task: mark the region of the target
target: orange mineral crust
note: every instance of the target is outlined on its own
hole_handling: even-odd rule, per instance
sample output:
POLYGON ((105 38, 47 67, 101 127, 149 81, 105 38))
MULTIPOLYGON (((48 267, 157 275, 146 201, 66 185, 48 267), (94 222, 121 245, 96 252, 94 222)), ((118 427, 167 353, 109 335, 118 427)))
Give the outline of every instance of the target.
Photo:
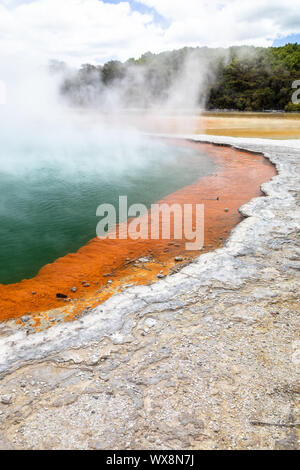
POLYGON ((87 307, 93 308, 121 289, 127 284, 146 284, 155 280, 159 274, 167 274, 177 264, 173 258, 180 255, 185 263, 203 253, 221 246, 228 236, 231 229, 243 219, 237 209, 254 197, 261 196, 260 185, 276 174, 275 167, 263 156, 235 150, 229 147, 215 146, 211 144, 201 144, 173 139, 170 144, 183 145, 198 149, 210 155, 217 165, 218 169, 216 173, 202 178, 193 184, 183 188, 165 198, 161 202, 183 204, 204 204, 205 215, 204 248, 200 251, 185 251, 186 240, 128 240, 93 239, 76 253, 69 254, 42 268, 35 278, 9 285, 0 285, 0 321, 31 314, 35 319, 35 326, 38 326, 45 312, 60 308, 64 313, 64 320, 70 320, 81 313, 87 307), (58 299, 56 294, 62 294, 68 298, 58 299), (143 257, 148 260, 136 261, 143 257))

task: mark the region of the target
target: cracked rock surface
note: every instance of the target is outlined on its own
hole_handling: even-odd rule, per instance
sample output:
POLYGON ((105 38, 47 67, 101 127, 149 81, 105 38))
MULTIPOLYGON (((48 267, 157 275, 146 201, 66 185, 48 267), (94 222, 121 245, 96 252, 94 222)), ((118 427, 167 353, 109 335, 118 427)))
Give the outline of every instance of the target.
POLYGON ((245 218, 233 231, 223 248, 203 255, 174 275, 165 278, 150 286, 133 287, 107 301, 79 320, 27 336, 24 331, 14 331, 4 324, 0 327, 0 449, 296 449, 299 435, 299 376, 300 352, 299 325, 300 261, 300 143, 249 139, 185 136, 197 140, 223 142, 253 151, 260 151, 276 165, 278 175, 261 187, 267 196, 254 199, 240 209, 245 218))

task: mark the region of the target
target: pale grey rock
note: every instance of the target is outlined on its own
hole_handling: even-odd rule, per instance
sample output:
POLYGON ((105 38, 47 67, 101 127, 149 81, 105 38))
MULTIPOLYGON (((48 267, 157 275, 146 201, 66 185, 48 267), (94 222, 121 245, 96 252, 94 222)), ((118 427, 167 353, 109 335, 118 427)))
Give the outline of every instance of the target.
POLYGON ((11 442, 7 440, 5 436, 0 433, 0 450, 14 450, 14 447, 11 442))
POLYGON ((157 321, 156 319, 151 318, 147 318, 145 321, 145 325, 150 328, 154 327, 156 325, 157 321))
POLYGON ((71 393, 66 394, 61 396, 58 396, 51 404, 50 402, 50 406, 56 407, 60 407, 69 405, 74 403, 78 400, 79 396, 71 393))
POLYGON ((13 399, 12 395, 8 395, 8 394, 6 395, 2 395, 0 398, 0 402, 5 405, 10 405, 12 403, 12 399, 13 399))
POLYGON ((300 282, 298 269, 300 217, 299 210, 300 172, 300 152, 295 143, 194 136, 195 140, 223 141, 253 151, 262 151, 277 167, 278 175, 262 186, 266 196, 254 199, 240 209, 246 218, 232 232, 222 249, 203 255, 177 273, 149 286, 130 287, 93 310, 89 310, 81 320, 55 326, 45 331, 28 336, 11 322, 0 330, 0 396, 11 395, 13 400, 8 407, 0 402, 0 447, 2 435, 17 448, 100 449, 254 449, 297 448, 296 429, 288 427, 298 422, 296 399, 299 392, 297 370, 299 363, 299 300, 300 282))
POLYGON ((21 321, 24 323, 29 322, 31 319, 31 317, 27 315, 25 315, 21 317, 21 321))

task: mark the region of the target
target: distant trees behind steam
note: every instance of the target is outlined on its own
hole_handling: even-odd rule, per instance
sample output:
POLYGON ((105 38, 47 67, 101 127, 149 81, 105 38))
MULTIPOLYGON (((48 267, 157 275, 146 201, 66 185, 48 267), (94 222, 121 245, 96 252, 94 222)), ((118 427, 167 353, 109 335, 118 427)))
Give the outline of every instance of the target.
MULTIPOLYGON (((280 110, 293 111, 300 110, 300 106, 291 104, 292 84, 295 80, 300 80, 300 44, 288 44, 282 47, 261 48, 246 46, 226 49, 196 48, 184 48, 179 50, 157 54, 147 53, 137 60, 131 59, 124 63, 117 61, 110 61, 101 67, 85 63, 78 71, 65 70, 64 77, 61 87, 62 94, 74 105, 85 106, 108 109, 113 107, 138 108, 158 107, 162 105, 171 107, 175 103, 179 103, 182 109, 186 101, 189 108, 189 88, 198 91, 193 98, 194 107, 204 107, 208 109, 228 109, 244 111, 280 110), (176 100, 176 94, 184 96, 183 102, 176 100)), ((53 63, 51 68, 56 70, 64 68, 63 64, 53 63)))

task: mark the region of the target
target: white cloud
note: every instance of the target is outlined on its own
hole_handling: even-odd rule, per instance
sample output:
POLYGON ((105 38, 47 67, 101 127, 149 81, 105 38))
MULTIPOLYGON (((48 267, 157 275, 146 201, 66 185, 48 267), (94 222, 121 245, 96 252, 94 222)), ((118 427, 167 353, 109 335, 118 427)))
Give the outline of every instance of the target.
POLYGON ((97 0, 37 0, 30 3, 11 7, 0 4, 0 55, 26 55, 59 59, 74 63, 104 61, 112 57, 117 57, 124 59, 133 54, 141 54, 157 41, 161 33, 160 27, 153 25, 151 16, 130 11, 130 4, 125 2, 115 5, 104 3, 97 0))
POLYGON ((171 42, 181 43, 185 40, 190 45, 199 44, 213 46, 227 46, 235 44, 271 45, 274 39, 278 37, 300 32, 300 17, 299 0, 253 0, 249 1, 233 0, 216 0, 212 1, 200 0, 139 0, 144 4, 154 8, 162 15, 172 21, 170 27, 166 34, 166 39, 171 42))
POLYGON ((18 55, 58 59, 77 65, 84 62, 98 62, 102 63, 111 58, 117 58, 124 60, 132 56, 136 57, 149 50, 154 52, 186 46, 206 45, 211 46, 226 46, 237 44, 271 45, 274 38, 300 32, 300 19, 299 0, 253 0, 249 1, 231 0, 138 0, 143 4, 154 8, 169 21, 168 26, 164 28, 155 22, 151 15, 132 10, 129 2, 124 1, 118 4, 109 4, 96 0, 0 0, 0 53, 2 57, 6 55, 14 57, 18 55))

